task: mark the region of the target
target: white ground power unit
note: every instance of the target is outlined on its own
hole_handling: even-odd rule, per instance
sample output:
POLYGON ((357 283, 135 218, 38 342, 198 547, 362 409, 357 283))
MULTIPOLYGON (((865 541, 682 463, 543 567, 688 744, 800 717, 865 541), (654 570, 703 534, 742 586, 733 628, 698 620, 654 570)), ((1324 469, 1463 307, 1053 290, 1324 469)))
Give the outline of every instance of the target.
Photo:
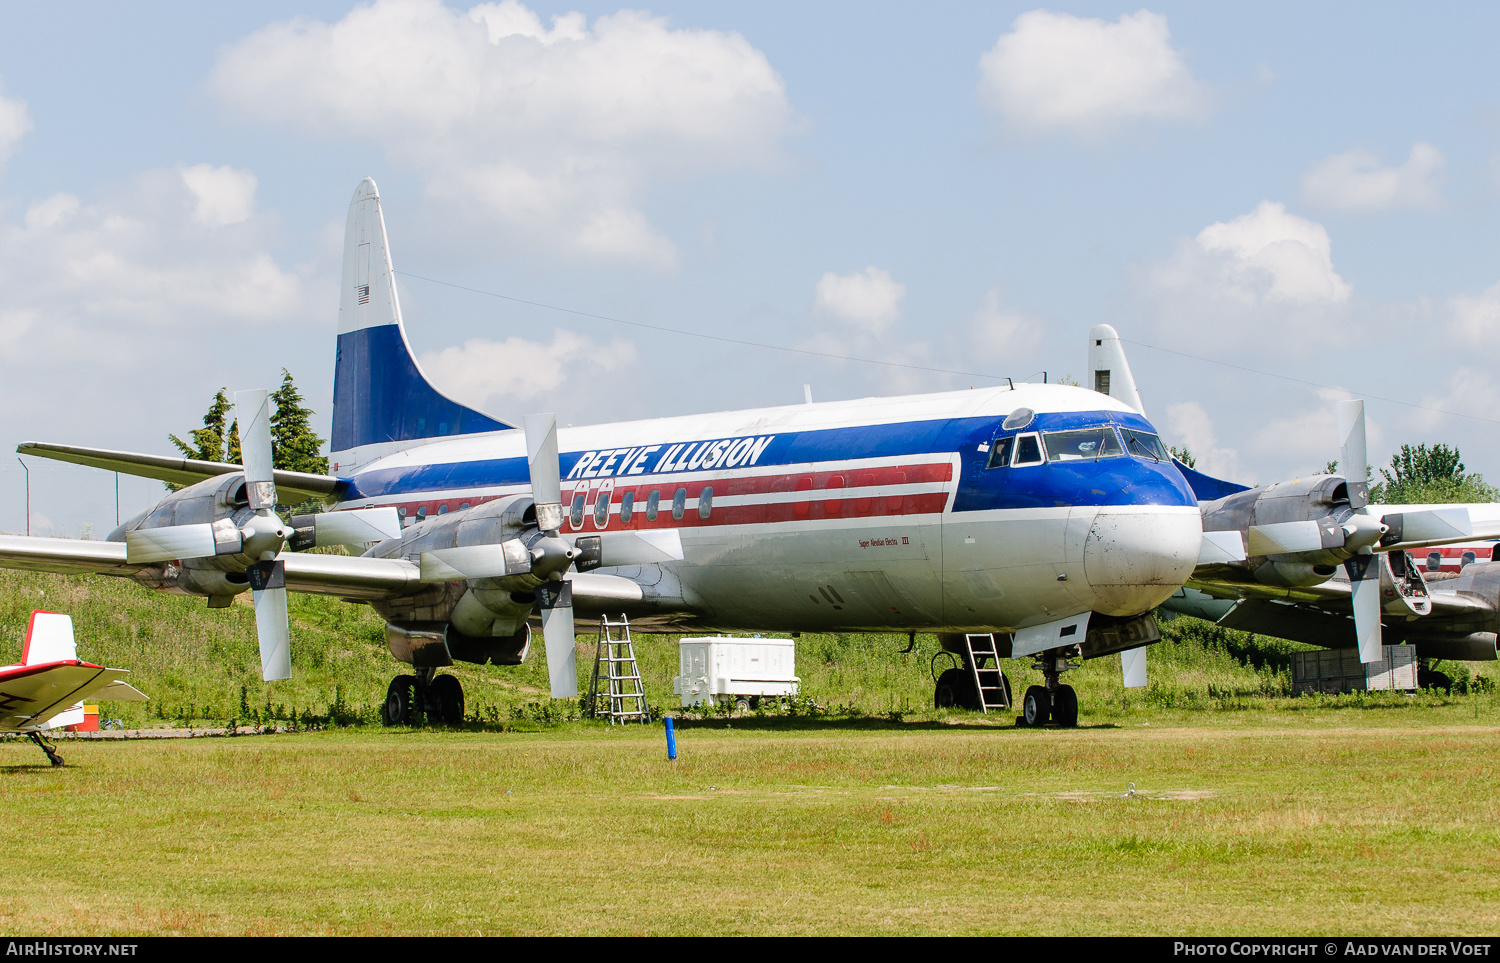
POLYGON ((705 705, 710 702, 732 703, 742 710, 756 708, 762 700, 797 696, 801 681, 795 674, 795 642, 791 639, 718 637, 683 637, 679 642, 679 675, 673 680, 673 691, 680 696, 683 708, 705 705))

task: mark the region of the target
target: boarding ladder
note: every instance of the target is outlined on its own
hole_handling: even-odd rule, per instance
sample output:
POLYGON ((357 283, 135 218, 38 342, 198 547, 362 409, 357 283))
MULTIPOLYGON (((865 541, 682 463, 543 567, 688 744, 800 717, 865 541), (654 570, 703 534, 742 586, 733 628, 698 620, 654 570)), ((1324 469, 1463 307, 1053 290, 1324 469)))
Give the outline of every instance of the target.
POLYGON ((606 616, 601 618, 588 706, 589 714, 596 718, 607 715, 612 725, 631 722, 650 723, 651 719, 626 616, 622 614, 619 621, 612 621, 606 616), (601 698, 606 704, 601 708, 601 698))
POLYGON ((994 635, 971 633, 965 636, 966 653, 978 696, 979 707, 986 715, 991 709, 1008 710, 1012 707, 1008 682, 1005 678, 1000 667, 1000 660, 994 635))

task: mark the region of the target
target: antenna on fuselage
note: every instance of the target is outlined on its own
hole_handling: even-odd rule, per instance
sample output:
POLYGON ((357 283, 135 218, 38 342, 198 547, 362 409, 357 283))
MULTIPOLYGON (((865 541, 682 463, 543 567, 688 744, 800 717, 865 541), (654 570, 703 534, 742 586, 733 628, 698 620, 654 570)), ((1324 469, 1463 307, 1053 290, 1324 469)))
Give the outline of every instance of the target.
POLYGON ((1118 334, 1113 327, 1106 323, 1092 327, 1089 333, 1088 368, 1092 373, 1094 390, 1111 397, 1133 408, 1144 416, 1144 409, 1118 334))

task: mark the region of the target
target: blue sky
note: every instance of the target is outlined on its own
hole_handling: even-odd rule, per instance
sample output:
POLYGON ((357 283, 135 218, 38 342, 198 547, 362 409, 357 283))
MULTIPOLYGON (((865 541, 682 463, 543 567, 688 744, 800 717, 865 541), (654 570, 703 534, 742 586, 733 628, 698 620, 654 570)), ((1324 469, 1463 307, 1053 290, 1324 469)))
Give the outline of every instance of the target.
MULTIPOLYGON (((1491 54, 1498 16, 1485 7, 1303 5, 699 4, 490 4, 473 8, 424 3, 116 6, 0 3, 0 367, 9 390, 0 404, 0 441, 47 440, 165 453, 165 434, 194 428, 215 388, 269 387, 290 367, 327 429, 343 215, 356 182, 368 174, 380 184, 398 271, 558 307, 660 326, 888 362, 870 365, 743 347, 583 318, 402 277, 408 332, 424 364, 446 390, 505 419, 551 409, 567 424, 800 401, 805 382, 820 400, 963 387, 991 377, 1082 374, 1087 327, 1108 321, 1125 337, 1150 418, 1209 469, 1251 483, 1318 469, 1336 455, 1333 399, 1367 396, 1374 463, 1405 441, 1459 444, 1469 467, 1500 480, 1500 398, 1488 365, 1500 327, 1500 104, 1491 54)), ((113 476, 32 462, 33 531, 112 527, 113 476)), ((0 469, 0 529, 24 528, 22 472, 0 469)), ((156 497, 156 483, 124 480, 125 515, 156 497)))

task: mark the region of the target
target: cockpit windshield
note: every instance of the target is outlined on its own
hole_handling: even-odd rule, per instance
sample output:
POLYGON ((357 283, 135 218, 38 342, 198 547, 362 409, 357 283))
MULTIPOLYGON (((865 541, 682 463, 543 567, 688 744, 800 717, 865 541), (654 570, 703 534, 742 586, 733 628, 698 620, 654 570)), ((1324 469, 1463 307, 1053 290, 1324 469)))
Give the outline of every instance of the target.
POLYGON ((1130 453, 1142 458, 1151 458, 1157 461, 1169 461, 1170 457, 1157 435, 1147 432, 1122 428, 1126 446, 1130 453))
POLYGON ((1096 460, 1103 458, 1120 457, 1125 454, 1113 427, 1108 425, 1084 429, 1044 433, 1043 437, 1049 461, 1058 462, 1096 460))

